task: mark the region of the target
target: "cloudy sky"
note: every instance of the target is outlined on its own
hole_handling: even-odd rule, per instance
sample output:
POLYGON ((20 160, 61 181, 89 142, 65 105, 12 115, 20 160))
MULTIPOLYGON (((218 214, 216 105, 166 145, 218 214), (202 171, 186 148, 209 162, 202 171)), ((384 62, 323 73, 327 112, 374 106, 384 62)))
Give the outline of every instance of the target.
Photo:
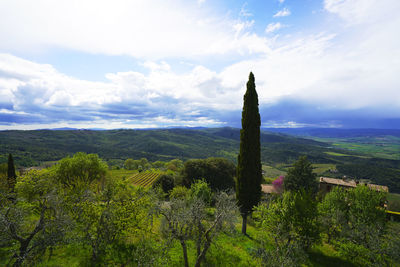
POLYGON ((255 76, 263 127, 296 127, 305 126, 363 128, 400 128, 400 0, 187 0, 0 0, 0 129, 29 129, 71 127, 78 128, 142 128, 176 126, 227 126, 240 127, 241 112, 246 81, 251 70, 255 76))

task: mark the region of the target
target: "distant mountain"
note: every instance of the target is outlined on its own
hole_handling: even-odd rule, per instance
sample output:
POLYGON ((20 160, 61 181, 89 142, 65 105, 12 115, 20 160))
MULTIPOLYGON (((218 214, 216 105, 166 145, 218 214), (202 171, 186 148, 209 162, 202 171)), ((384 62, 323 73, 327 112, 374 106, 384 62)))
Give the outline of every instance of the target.
POLYGON ((393 136, 400 137, 400 129, 351 129, 329 128, 263 128, 266 130, 272 132, 283 133, 292 135, 303 136, 308 136, 326 138, 342 138, 365 137, 372 137, 393 136))

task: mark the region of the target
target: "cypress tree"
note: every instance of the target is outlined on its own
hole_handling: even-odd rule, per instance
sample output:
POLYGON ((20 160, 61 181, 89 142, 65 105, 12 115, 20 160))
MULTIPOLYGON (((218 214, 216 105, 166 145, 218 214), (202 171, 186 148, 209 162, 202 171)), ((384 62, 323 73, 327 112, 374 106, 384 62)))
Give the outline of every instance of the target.
POLYGON ((14 190, 14 187, 16 183, 16 175, 14 163, 12 155, 13 154, 9 154, 8 161, 7 175, 8 181, 8 185, 11 192, 15 191, 14 190))
POLYGON ((242 225, 242 233, 246 235, 247 216, 251 213, 254 206, 257 205, 261 198, 261 185, 262 179, 260 147, 260 129, 261 121, 258 106, 258 97, 255 86, 255 81, 253 73, 251 71, 248 79, 246 92, 244 96, 244 102, 242 114, 242 128, 240 132, 240 151, 238 157, 237 175, 236 194, 238 203, 243 220, 242 225))

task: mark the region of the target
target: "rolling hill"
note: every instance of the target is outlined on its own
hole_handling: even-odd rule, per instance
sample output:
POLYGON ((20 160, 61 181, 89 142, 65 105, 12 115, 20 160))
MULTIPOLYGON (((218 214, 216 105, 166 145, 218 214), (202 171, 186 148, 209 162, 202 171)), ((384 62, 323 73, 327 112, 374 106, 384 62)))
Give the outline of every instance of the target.
MULTIPOLYGON (((144 157, 151 161, 161 160, 165 161, 177 158, 184 160, 192 158, 224 157, 235 162, 239 148, 240 134, 240 129, 225 127, 227 128, 212 128, 190 129, 183 128, 144 130, 110 130, 104 131, 82 130, 58 130, 14 131, 0 131, 0 163, 6 162, 8 153, 12 153, 16 163, 21 166, 33 166, 44 162, 57 160, 80 151, 88 153, 95 153, 108 162, 130 158, 138 159, 144 157)), ((345 175, 361 179, 368 179, 373 182, 388 185, 391 191, 400 192, 400 160, 380 158, 372 155, 334 146, 330 143, 263 130, 261 134, 262 154, 263 164, 278 167, 291 165, 300 155, 306 155, 314 163, 327 163, 336 165, 337 172, 329 175, 340 177, 345 175)))

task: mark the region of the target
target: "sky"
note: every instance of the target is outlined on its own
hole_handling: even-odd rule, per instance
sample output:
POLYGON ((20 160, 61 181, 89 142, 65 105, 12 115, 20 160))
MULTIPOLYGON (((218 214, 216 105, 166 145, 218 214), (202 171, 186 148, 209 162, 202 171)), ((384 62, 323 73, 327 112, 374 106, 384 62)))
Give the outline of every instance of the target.
POLYGON ((0 0, 0 129, 87 128, 115 129, 120 128, 199 127, 241 127, 241 113, 246 85, 250 71, 254 73, 258 95, 262 127, 400 128, 400 0, 179 0, 34 0, 0 0))

